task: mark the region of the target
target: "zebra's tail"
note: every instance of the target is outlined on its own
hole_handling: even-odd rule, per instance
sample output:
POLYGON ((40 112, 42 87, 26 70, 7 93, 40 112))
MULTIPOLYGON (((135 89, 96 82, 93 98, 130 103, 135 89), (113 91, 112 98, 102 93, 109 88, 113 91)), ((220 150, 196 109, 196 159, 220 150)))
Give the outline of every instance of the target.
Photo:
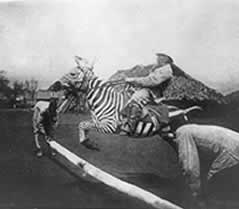
POLYGON ((199 110, 202 111, 203 109, 199 106, 193 106, 188 108, 182 111, 184 111, 184 114, 186 114, 190 112, 195 110, 199 110))
POLYGON ((180 109, 173 111, 169 112, 169 117, 171 118, 178 115, 183 115, 181 114, 185 115, 192 111, 197 110, 202 110, 202 108, 198 106, 193 106, 191 107, 190 107, 186 109, 180 109))

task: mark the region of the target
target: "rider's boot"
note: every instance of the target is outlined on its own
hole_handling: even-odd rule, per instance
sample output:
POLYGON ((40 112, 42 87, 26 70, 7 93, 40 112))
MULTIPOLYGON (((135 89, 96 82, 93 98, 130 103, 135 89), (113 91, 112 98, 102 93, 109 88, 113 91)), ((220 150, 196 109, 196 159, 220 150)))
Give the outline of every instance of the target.
POLYGON ((167 125, 161 129, 161 136, 166 138, 169 139, 174 139, 175 138, 175 134, 172 130, 170 126, 171 125, 167 125))
POLYGON ((175 136, 175 134, 169 125, 161 129, 161 131, 160 135, 163 139, 165 141, 176 151, 177 154, 178 152, 178 147, 175 141, 176 134, 175 136))

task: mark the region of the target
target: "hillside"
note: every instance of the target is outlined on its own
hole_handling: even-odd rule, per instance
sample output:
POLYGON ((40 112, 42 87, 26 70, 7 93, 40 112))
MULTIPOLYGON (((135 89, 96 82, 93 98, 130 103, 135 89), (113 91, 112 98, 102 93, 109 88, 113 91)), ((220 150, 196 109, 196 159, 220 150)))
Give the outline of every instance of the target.
MULTIPOLYGON (((214 111, 218 111, 218 109, 224 108, 225 104, 227 104, 227 101, 221 93, 214 89, 209 87, 200 81, 194 78, 179 68, 175 65, 173 65, 174 72, 174 76, 170 82, 166 83, 163 93, 163 95, 166 99, 165 103, 176 105, 182 107, 193 105, 199 105, 206 109, 210 112, 214 111)), ((129 69, 123 70, 118 71, 109 78, 109 80, 119 80, 126 77, 140 77, 148 75, 149 72, 153 65, 142 66, 144 65, 137 65, 129 69)), ((161 93, 162 85, 153 89, 156 96, 161 97, 161 93)), ((48 88, 56 91, 55 87, 57 86, 55 83, 48 88)), ((115 86, 116 88, 121 89, 125 86, 123 84, 115 86)), ((72 107, 76 105, 73 103, 72 107)), ((75 103, 76 101, 72 102, 75 103)))
MULTIPOLYGON (((169 101, 182 101, 191 103, 204 104, 212 103, 215 104, 222 104, 226 103, 226 101, 221 93, 212 88, 209 87, 200 81, 192 77, 176 66, 174 64, 174 76, 172 80, 168 84, 163 92, 163 96, 169 101)), ((146 76, 149 72, 152 66, 152 65, 143 66, 141 65, 137 65, 132 68, 124 70, 120 70, 110 77, 110 80, 114 80, 121 79, 125 77, 139 77, 146 76)), ((154 89, 154 93, 160 95, 160 87, 154 89)))
POLYGON ((235 91, 231 93, 226 95, 225 98, 227 102, 227 103, 234 104, 239 104, 239 90, 237 91, 235 91))

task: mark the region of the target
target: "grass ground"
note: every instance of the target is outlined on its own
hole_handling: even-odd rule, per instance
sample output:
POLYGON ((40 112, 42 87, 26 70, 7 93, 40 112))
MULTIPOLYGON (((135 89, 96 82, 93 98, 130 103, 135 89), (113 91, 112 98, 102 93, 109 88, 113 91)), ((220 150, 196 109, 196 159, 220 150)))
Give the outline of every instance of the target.
MULTIPOLYGON (((62 169, 57 165, 45 157, 38 159, 33 154, 33 138, 31 130, 31 112, 25 111, 0 111, 0 125, 1 129, 0 146, 0 208, 91 208, 151 208, 139 201, 130 198, 101 184, 89 182, 75 178, 62 169)), ((143 139, 131 139, 126 137, 112 136, 108 136, 96 133, 91 133, 91 138, 97 141, 101 149, 101 152, 92 152, 78 145, 77 136, 77 124, 79 120, 83 120, 88 116, 66 114, 61 119, 60 125, 57 131, 57 140, 72 151, 104 170, 109 172, 121 178, 144 188, 164 198, 183 206, 186 201, 185 196, 187 192, 183 186, 182 182, 177 180, 176 176, 180 174, 176 159, 176 155, 173 151, 167 144, 156 137, 143 139)), ((219 197, 215 196, 216 192, 214 190, 211 200, 212 208, 239 208, 239 203, 237 199, 232 197, 236 194, 236 190, 232 190, 232 195, 224 195, 229 193, 220 188, 220 184, 226 186, 228 182, 226 178, 225 181, 220 180, 219 188, 219 197)), ((207 123, 214 123, 222 125, 225 123, 231 128, 236 129, 235 123, 229 123, 224 116, 224 120, 206 120, 207 123)))

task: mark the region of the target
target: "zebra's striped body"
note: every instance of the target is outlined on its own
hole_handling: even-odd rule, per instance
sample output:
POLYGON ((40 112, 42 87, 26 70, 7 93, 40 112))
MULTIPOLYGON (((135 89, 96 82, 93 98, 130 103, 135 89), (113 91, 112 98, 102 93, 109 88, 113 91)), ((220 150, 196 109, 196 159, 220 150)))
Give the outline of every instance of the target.
MULTIPOLYGON (((95 124, 95 129, 99 132, 107 134, 112 134, 120 132, 119 126, 122 121, 122 110, 129 101, 130 97, 126 91, 118 91, 112 86, 107 84, 103 81, 97 78, 98 77, 94 77, 88 81, 88 86, 86 92, 86 96, 88 104, 91 114, 93 123, 95 124)), ((127 134, 132 136, 139 137, 144 137, 152 135, 156 130, 152 121, 148 120, 149 121, 139 121, 136 126, 134 130, 129 134, 126 129, 124 129, 127 134)), ((147 100, 143 100, 135 105, 142 107, 148 102, 147 100)), ((84 124, 84 128, 87 129, 87 123, 82 123, 81 126, 84 124)))
MULTIPOLYGON (((122 122, 121 111, 129 102, 130 97, 127 95, 127 91, 119 91, 111 85, 109 85, 96 77, 93 72, 87 61, 81 58, 77 57, 76 61, 77 63, 77 67, 72 69, 69 73, 65 74, 58 82, 62 85, 68 88, 72 88, 78 91, 85 93, 90 111, 91 112, 92 120, 87 121, 83 121, 79 123, 79 138, 81 143, 87 140, 87 134, 88 130, 94 129, 101 133, 114 134, 124 133, 124 135, 128 135, 138 137, 143 137, 155 134, 159 131, 155 125, 152 121, 145 122, 143 121, 139 122, 135 128, 134 133, 129 134, 128 127, 121 126, 125 121, 122 122)), ((138 101, 138 105, 144 106, 148 101, 145 100, 140 103, 138 101)), ((182 114, 184 113, 182 109, 182 114)))
POLYGON ((94 122, 98 131, 104 133, 115 133, 117 129, 119 122, 122 119, 120 113, 126 103, 127 99, 127 95, 122 92, 118 92, 114 87, 107 85, 102 81, 96 77, 95 77, 89 81, 87 95, 86 95, 88 103, 89 108, 91 112, 93 122, 94 122))

